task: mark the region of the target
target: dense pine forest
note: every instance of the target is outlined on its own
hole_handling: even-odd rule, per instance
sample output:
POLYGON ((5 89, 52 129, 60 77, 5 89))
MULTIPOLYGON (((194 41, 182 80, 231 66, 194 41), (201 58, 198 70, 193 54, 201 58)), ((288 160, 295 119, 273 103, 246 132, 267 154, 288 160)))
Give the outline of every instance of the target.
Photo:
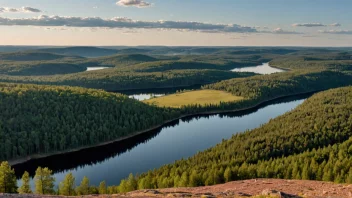
POLYGON ((78 88, 14 84, 0 83, 0 109, 1 113, 0 118, 0 160, 12 159, 40 153, 47 153, 66 150, 83 146, 92 145, 125 136, 140 130, 144 130, 170 119, 178 116, 180 112, 150 106, 122 95, 97 90, 78 88))

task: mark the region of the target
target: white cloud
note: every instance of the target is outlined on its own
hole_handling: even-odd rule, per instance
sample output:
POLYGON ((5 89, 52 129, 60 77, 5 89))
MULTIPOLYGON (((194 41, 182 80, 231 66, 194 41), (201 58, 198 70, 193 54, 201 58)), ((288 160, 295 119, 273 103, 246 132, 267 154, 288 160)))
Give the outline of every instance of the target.
POLYGON ((320 33, 333 34, 345 34, 349 35, 352 34, 352 30, 319 30, 320 33))
POLYGON ((321 23, 296 23, 291 25, 294 27, 318 27, 327 26, 321 23))
POLYGON ((274 30, 270 32, 270 31, 266 33, 284 34, 303 34, 303 33, 292 31, 283 30, 282 28, 278 28, 274 29, 274 30))
POLYGON ((14 12, 27 13, 38 13, 43 12, 40 9, 29 7, 16 8, 0 7, 0 13, 5 12, 11 12, 16 13, 14 12))
POLYGON ((146 2, 142 0, 119 0, 116 4, 120 6, 124 6, 129 7, 127 6, 132 6, 140 8, 150 7, 152 4, 148 2, 146 2))
POLYGON ((177 30, 198 31, 203 32, 212 32, 216 33, 221 32, 230 32, 228 33, 237 32, 258 32, 255 28, 243 26, 235 24, 215 24, 198 22, 186 21, 142 21, 134 20, 127 18, 117 17, 109 19, 103 19, 99 17, 78 17, 52 16, 42 15, 38 17, 28 18, 10 18, 0 17, 0 25, 13 26, 51 26, 55 27, 60 26, 74 27, 107 28, 134 28, 157 29, 164 29, 168 30, 172 29, 177 30))
POLYGON ((338 27, 342 25, 338 23, 337 23, 332 23, 334 24, 329 24, 329 26, 331 26, 338 27))

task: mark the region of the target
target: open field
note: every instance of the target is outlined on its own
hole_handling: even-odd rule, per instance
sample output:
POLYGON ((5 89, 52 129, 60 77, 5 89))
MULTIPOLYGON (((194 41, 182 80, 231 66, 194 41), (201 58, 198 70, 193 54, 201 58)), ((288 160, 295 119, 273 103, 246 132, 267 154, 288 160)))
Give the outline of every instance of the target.
POLYGON ((244 99, 243 97, 235 96, 230 93, 222 91, 214 90, 196 90, 198 91, 193 91, 173 94, 157 98, 149 99, 151 100, 146 100, 145 102, 149 104, 156 104, 157 106, 164 107, 172 107, 179 108, 182 106, 194 104, 198 104, 202 105, 209 104, 218 104, 221 102, 227 102, 240 100, 244 99))

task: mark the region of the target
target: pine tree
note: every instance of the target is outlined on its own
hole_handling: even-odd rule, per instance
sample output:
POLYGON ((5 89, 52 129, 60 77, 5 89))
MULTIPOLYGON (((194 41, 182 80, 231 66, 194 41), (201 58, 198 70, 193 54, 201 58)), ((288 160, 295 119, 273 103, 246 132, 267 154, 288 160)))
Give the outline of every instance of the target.
POLYGON ((54 194, 54 185, 55 179, 52 175, 52 171, 50 170, 51 169, 38 167, 36 171, 35 178, 35 190, 36 194, 54 194))
POLYGON ((138 185, 136 180, 132 173, 130 173, 128 178, 127 181, 127 191, 129 192, 137 189, 137 185, 138 185))
POLYGON ((188 185, 188 181, 189 183, 188 178, 188 173, 187 172, 183 172, 180 180, 178 186, 181 187, 187 187, 188 185))
POLYGON ((105 181, 101 181, 103 182, 100 182, 99 187, 99 194, 106 194, 107 192, 106 182, 105 181))
POLYGON ((200 186, 202 183, 200 176, 199 176, 195 170, 193 171, 192 172, 189 178, 189 186, 192 187, 200 186))
POLYGON ((119 187, 118 186, 119 192, 124 193, 124 192, 128 192, 127 181, 123 179, 124 180, 121 180, 119 187))
POLYGON ((310 174, 309 165, 306 163, 302 170, 302 179, 305 180, 310 180, 310 174))
POLYGON ((15 174, 14 169, 12 169, 8 162, 5 161, 1 163, 0 168, 0 193, 16 193, 17 189, 17 182, 15 174))
POLYGON ((90 193, 89 190, 90 186, 90 182, 88 178, 85 176, 82 180, 80 184, 80 186, 78 186, 77 191, 78 194, 81 195, 88 195, 90 193))
POLYGON ((19 194, 31 194, 32 192, 30 185, 30 179, 29 174, 26 170, 23 175, 21 181, 22 179, 22 185, 18 190, 19 194))
POLYGON ((233 181, 232 180, 232 173, 230 168, 228 166, 225 170, 224 175, 225 182, 233 181))
POLYGON ((75 178, 72 173, 68 173, 65 177, 63 181, 60 184, 60 189, 59 194, 61 195, 70 196, 75 195, 75 178))
POLYGON ((348 174, 346 178, 346 183, 352 184, 352 166, 349 170, 348 174))

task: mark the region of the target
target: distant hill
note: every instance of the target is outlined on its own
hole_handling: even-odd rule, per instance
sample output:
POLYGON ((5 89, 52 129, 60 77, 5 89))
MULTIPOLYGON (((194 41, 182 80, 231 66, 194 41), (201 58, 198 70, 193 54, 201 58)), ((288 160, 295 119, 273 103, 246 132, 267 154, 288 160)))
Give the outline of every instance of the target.
POLYGON ((122 67, 136 64, 146 62, 158 61, 158 59, 150 56, 139 54, 129 54, 125 55, 117 55, 105 57, 95 58, 96 59, 91 59, 90 62, 95 62, 101 65, 109 65, 117 67, 122 67))
POLYGON ((141 54, 148 53, 154 50, 149 49, 145 49, 133 48, 128 48, 126 49, 122 49, 117 52, 120 54, 141 54))
POLYGON ((1 60, 16 61, 43 61, 60 59, 67 58, 79 58, 77 57, 69 57, 61 55, 44 52, 40 52, 34 51, 35 52, 30 51, 32 52, 18 52, 4 53, 0 53, 0 62, 1 60))
POLYGON ((26 76, 35 76, 50 75, 63 74, 67 74, 81 72, 86 71, 87 67, 81 65, 65 63, 42 63, 34 65, 33 65, 26 67, 18 67, 18 71, 12 71, 8 72, 9 75, 26 76))
POLYGON ((70 55, 86 57, 95 57, 108 56, 112 55, 117 54, 119 50, 113 49, 108 49, 96 47, 67 47, 63 48, 53 48, 41 49, 37 51, 42 51, 59 54, 66 55, 70 55))

